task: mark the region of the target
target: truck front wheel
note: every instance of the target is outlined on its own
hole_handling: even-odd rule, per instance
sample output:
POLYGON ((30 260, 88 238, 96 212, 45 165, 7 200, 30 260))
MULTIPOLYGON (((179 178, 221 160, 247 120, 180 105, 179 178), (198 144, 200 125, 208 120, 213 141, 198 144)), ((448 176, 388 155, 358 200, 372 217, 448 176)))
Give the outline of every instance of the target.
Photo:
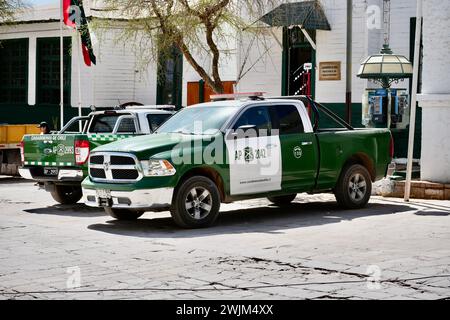
POLYGON ((215 222, 218 217, 220 208, 221 200, 218 188, 213 181, 205 177, 197 176, 184 181, 176 191, 171 210, 171 214, 177 225, 183 228, 202 228, 210 226, 215 222))
POLYGON ((104 208, 106 213, 110 215, 112 217, 118 220, 123 221, 132 221, 136 220, 141 217, 144 213, 143 211, 135 211, 124 209, 123 209, 104 208))
POLYGON ((277 206, 286 206, 290 204, 294 201, 297 196, 297 194, 292 194, 294 195, 281 196, 269 197, 267 198, 269 201, 277 206))
POLYGON ((370 175, 367 169, 364 166, 356 165, 347 166, 343 171, 335 189, 335 197, 340 206, 346 209, 359 209, 365 207, 370 200, 372 189, 372 183, 370 175))
POLYGON ((82 191, 81 187, 73 186, 69 186, 55 185, 54 191, 50 192, 54 200, 59 203, 64 205, 75 204, 82 198, 82 191))

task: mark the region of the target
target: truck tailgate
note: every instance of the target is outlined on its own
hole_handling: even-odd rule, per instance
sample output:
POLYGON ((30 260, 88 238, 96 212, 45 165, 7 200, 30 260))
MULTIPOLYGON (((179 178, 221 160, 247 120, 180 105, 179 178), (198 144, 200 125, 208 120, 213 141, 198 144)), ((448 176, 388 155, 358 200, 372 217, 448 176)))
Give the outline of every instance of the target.
POLYGON ((24 136, 23 143, 24 141, 24 162, 25 166, 33 165, 38 166, 75 166, 75 141, 87 138, 83 135, 68 135, 30 135, 24 136))

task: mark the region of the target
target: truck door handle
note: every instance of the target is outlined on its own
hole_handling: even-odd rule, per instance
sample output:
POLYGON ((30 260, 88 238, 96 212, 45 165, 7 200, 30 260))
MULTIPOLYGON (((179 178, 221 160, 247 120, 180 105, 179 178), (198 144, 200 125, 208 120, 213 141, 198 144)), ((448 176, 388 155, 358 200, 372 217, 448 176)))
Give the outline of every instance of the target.
POLYGON ((313 145, 313 142, 302 142, 302 146, 308 146, 313 145))

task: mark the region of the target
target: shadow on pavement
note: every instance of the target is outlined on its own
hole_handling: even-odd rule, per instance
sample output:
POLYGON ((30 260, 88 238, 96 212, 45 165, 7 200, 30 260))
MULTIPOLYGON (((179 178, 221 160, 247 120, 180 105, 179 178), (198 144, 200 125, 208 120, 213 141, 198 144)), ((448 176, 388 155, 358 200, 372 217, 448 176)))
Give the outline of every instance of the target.
POLYGON ((131 222, 112 220, 102 224, 94 224, 87 227, 91 230, 126 236, 152 238, 185 238, 209 236, 217 234, 262 233, 269 233, 274 234, 282 232, 282 230, 336 223, 372 216, 392 214, 416 210, 412 207, 402 204, 393 205, 371 204, 365 209, 348 211, 342 210, 333 202, 312 202, 310 203, 296 203, 286 208, 281 208, 274 206, 266 206, 222 212, 215 226, 206 229, 188 230, 181 229, 176 226, 171 218, 165 217, 149 219, 144 218, 131 222))
POLYGON ((450 216, 450 212, 448 211, 417 211, 419 212, 415 213, 416 215, 421 216, 439 216, 441 217, 446 216, 450 216))
POLYGON ((24 183, 31 184, 36 183, 33 181, 24 179, 20 177, 12 177, 2 176, 0 179, 0 185, 16 184, 20 184, 24 183))
MULTIPOLYGON (((422 202, 412 200, 412 201, 408 202, 409 205, 418 207, 420 209, 419 213, 423 209, 425 210, 430 209, 435 210, 438 212, 446 212, 450 213, 450 201, 443 201, 435 200, 439 202, 438 203, 434 202, 429 202, 429 200, 422 202)), ((391 198, 383 198, 383 202, 397 204, 401 203, 398 201, 393 201, 389 199, 391 198)))
POLYGON ((89 207, 83 204, 76 204, 74 205, 58 205, 50 206, 45 208, 29 209, 24 211, 28 213, 46 215, 68 216, 75 217, 83 217, 90 218, 94 217, 107 216, 103 209, 89 207))

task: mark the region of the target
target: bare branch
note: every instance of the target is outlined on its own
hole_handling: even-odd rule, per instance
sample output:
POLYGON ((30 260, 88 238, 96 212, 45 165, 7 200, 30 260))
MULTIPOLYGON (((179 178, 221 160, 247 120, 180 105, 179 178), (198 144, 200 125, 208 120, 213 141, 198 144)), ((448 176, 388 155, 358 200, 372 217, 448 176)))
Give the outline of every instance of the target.
POLYGON ((2 23, 6 23, 11 22, 14 18, 15 14, 19 13, 22 9, 26 8, 26 7, 25 3, 21 0, 0 0, 0 22, 2 23))
MULTIPOLYGON (((277 2, 282 0, 136 0, 108 0, 101 11, 112 15, 116 14, 122 18, 128 17, 128 22, 122 33, 121 38, 128 45, 139 46, 140 57, 159 63, 162 61, 161 56, 171 56, 174 47, 179 49, 187 61, 210 88, 219 93, 225 91, 221 75, 223 57, 236 54, 236 47, 237 39, 249 36, 253 37, 253 42, 265 41, 260 28, 247 28, 277 2)), ((245 74, 250 71, 247 67, 253 68, 268 52, 267 48, 261 51, 261 57, 250 62, 250 53, 255 49, 253 44, 248 48, 243 64, 240 68, 236 81, 240 81, 245 74)))

